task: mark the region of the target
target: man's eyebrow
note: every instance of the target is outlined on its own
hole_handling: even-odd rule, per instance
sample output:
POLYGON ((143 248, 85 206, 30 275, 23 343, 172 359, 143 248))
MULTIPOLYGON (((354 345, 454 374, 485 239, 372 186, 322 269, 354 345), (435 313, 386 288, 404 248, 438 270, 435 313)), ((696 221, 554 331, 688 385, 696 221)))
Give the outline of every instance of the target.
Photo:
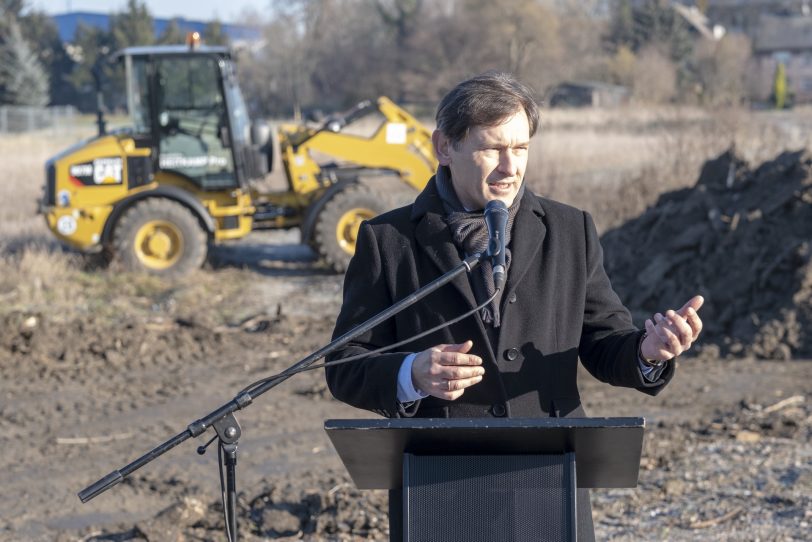
POLYGON ((485 148, 489 148, 498 147, 502 148, 513 147, 524 147, 529 146, 530 142, 529 140, 518 142, 513 144, 507 143, 501 141, 493 140, 484 140, 480 145, 480 147, 485 148))

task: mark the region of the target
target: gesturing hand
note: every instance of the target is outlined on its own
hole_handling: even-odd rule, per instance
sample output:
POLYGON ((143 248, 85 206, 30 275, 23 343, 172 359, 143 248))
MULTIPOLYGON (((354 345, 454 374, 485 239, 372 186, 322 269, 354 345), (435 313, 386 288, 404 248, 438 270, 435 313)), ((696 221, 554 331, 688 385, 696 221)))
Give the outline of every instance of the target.
POLYGON ((665 315, 658 313, 651 319, 646 320, 645 325, 647 335, 641 345, 641 354, 647 361, 664 360, 674 358, 690 348, 692 344, 698 337, 702 329, 702 322, 697 312, 705 301, 701 296, 694 296, 683 307, 676 311, 670 310, 666 311, 665 315))
POLYGON ((475 355, 468 354, 474 344, 470 340, 460 344, 439 345, 417 354, 412 365, 412 380, 414 387, 429 395, 447 400, 454 400, 462 396, 466 388, 480 382, 484 374, 481 358, 475 355))

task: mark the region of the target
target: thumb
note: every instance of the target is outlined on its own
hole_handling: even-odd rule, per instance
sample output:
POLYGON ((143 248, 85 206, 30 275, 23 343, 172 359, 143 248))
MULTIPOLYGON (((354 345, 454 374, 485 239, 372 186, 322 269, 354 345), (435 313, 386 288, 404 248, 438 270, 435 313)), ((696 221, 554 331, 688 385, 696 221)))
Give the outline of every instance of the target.
POLYGON ((446 345, 440 345, 438 349, 442 352, 451 352, 468 353, 471 349, 474 343, 470 340, 463 343, 446 345))
POLYGON ((701 308, 704 303, 704 298, 700 295, 698 295, 693 297, 681 308, 677 311, 680 315, 685 316, 689 308, 693 308, 696 312, 701 308))

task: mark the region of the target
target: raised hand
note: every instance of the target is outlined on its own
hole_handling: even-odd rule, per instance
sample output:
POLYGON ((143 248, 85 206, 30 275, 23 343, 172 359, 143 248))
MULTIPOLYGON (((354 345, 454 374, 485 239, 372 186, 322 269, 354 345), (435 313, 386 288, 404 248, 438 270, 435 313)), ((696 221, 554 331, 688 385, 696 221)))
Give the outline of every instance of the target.
POLYGON ((702 322, 697 312, 704 302, 703 298, 697 295, 689 300, 678 311, 668 310, 663 314, 658 312, 652 319, 646 320, 645 325, 647 334, 641 346, 641 355, 648 361, 654 361, 667 360, 678 356, 689 349, 698 337, 702 329, 702 322))

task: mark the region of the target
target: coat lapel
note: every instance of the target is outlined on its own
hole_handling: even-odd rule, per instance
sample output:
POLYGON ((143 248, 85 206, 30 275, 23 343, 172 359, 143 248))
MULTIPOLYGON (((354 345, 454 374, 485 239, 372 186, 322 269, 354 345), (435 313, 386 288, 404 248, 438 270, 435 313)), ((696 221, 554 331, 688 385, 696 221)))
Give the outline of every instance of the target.
MULTIPOLYGON (((443 210, 441 201, 432 177, 426 188, 418 197, 413 208, 412 219, 417 221, 415 236, 418 244, 436 267, 439 274, 449 271, 461 263, 461 259, 458 251, 452 240, 450 231, 442 216, 443 210)), ((475 308, 477 304, 467 274, 463 274, 456 277, 451 283, 466 301, 467 309, 475 308)))
POLYGON ((526 190, 517 213, 511 234, 511 262, 508 271, 505 293, 502 297, 503 301, 509 299, 532 265, 537 262, 538 255, 546 234, 546 227, 543 222, 542 217, 545 213, 537 197, 528 190, 526 190))

